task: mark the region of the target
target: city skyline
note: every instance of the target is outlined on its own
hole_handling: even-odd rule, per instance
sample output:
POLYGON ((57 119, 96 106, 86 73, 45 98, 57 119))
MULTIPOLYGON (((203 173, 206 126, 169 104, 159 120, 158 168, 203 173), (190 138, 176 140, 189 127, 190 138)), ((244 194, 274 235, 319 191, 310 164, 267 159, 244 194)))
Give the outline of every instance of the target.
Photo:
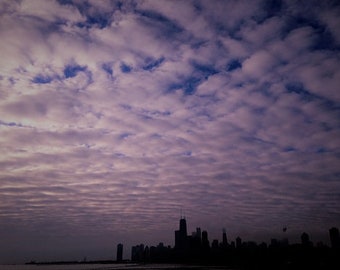
MULTIPOLYGON (((88 260, 86 255, 83 260, 67 261, 60 260, 54 261, 37 261, 33 260, 25 264, 73 264, 124 263, 193 263, 220 264, 234 266, 249 260, 261 256, 260 260, 255 261, 268 266, 268 263, 278 266, 283 265, 293 259, 294 266, 296 263, 304 265, 305 263, 334 265, 338 252, 340 248, 340 234, 338 228, 333 227, 328 230, 328 235, 330 242, 330 246, 321 241, 314 243, 307 232, 301 232, 299 242, 290 242, 285 234, 280 239, 272 238, 268 241, 257 242, 249 239, 244 239, 239 236, 232 240, 227 236, 226 229, 223 229, 220 238, 210 239, 209 234, 204 228, 198 227, 191 233, 189 233, 185 216, 181 215, 178 226, 178 230, 174 230, 174 246, 166 245, 162 241, 157 244, 148 245, 140 243, 131 247, 131 254, 129 250, 130 247, 126 247, 124 252, 124 244, 118 242, 116 250, 116 258, 107 258, 104 260, 88 260), (249 252, 255 254, 255 257, 247 258, 249 252), (315 261, 311 263, 309 256, 315 256, 315 261), (278 257, 274 260, 271 256, 278 257)), ((285 233, 287 228, 282 228, 285 233)))
MULTIPOLYGON (((300 242, 292 244, 287 238, 277 239, 271 239, 269 245, 265 242, 258 243, 251 241, 245 240, 238 236, 235 240, 229 241, 224 228, 221 239, 213 239, 209 240, 209 233, 198 226, 192 234, 188 234, 187 225, 185 217, 181 216, 179 223, 179 228, 174 232, 175 244, 173 247, 164 245, 162 241, 156 246, 147 246, 142 243, 131 248, 131 260, 126 260, 135 263, 179 263, 201 265, 221 265, 243 269, 296 269, 313 267, 313 269, 327 269, 331 266, 336 267, 339 263, 338 257, 340 248, 340 236, 338 228, 333 227, 328 230, 331 243, 330 247, 321 242, 315 243, 312 242, 308 233, 303 232, 300 237, 300 242)), ((121 262, 121 255, 117 254, 117 262, 121 262)), ((286 231, 287 227, 282 229, 286 231)))
POLYGON ((307 232, 314 243, 322 241, 330 246, 328 228, 340 227, 340 16, 339 1, 211 0, 110 1, 90 0, 26 0, 20 1, 0 0, 0 263, 65 260, 78 260, 86 257, 91 260, 112 258, 116 253, 116 245, 123 242, 124 248, 140 243, 150 245, 162 241, 167 245, 175 245, 172 228, 177 228, 178 216, 185 215, 194 224, 209 232, 209 239, 219 238, 224 227, 232 240, 238 237, 258 242, 285 236, 292 242, 298 242, 303 231, 307 232))

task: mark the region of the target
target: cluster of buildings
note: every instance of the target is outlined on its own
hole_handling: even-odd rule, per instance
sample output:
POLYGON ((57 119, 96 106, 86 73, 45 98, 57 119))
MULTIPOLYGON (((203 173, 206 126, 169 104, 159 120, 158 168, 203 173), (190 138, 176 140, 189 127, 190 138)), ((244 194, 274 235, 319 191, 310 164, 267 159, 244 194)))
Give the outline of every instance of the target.
MULTIPOLYGON (((173 248, 160 243, 156 246, 149 247, 142 244, 133 246, 131 252, 131 261, 136 262, 165 262, 169 263, 177 262, 181 263, 185 262, 194 263, 216 263, 232 265, 237 265, 243 261, 255 260, 262 262, 278 262, 299 261, 307 256, 312 256, 320 263, 324 263, 335 256, 340 255, 340 236, 338 228, 331 228, 329 232, 331 243, 331 248, 319 243, 315 247, 311 241, 307 233, 301 234, 301 244, 289 245, 287 239, 279 241, 272 239, 270 244, 262 243, 258 245, 254 242, 242 242, 241 238, 237 237, 235 242, 233 241, 229 243, 227 238, 226 231, 223 230, 222 237, 222 241, 214 240, 210 243, 208 236, 208 232, 198 227, 190 236, 187 232, 187 226, 185 217, 181 217, 179 224, 179 229, 175 231, 175 245, 173 248)), ((123 261, 123 245, 118 243, 117 250, 117 262, 123 261)))

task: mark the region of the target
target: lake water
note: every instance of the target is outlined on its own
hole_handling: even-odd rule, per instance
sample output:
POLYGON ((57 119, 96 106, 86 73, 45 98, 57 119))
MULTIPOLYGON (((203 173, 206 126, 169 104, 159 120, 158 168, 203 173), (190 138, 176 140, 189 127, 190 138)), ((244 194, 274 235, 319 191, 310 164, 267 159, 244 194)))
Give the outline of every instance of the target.
POLYGON ((133 264, 75 264, 73 265, 0 265, 0 270, 149 270, 147 269, 156 270, 179 270, 183 269, 190 270, 190 269, 195 270, 195 269, 200 270, 218 270, 227 269, 232 270, 231 268, 210 266, 197 266, 169 264, 149 264, 145 265, 133 264))

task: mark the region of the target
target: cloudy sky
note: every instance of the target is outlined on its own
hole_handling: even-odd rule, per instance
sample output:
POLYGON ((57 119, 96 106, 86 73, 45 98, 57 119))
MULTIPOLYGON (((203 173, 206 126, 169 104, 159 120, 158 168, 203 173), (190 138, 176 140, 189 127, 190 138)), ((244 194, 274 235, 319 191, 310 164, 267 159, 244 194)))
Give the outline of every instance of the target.
POLYGON ((131 245, 142 243, 156 245, 160 241, 173 246, 181 208, 186 216, 190 233, 198 226, 208 231, 210 240, 221 237, 223 227, 231 241, 240 235, 243 240, 269 241, 271 237, 283 238, 282 226, 288 226, 286 234, 293 243, 304 230, 309 233, 312 241, 328 241, 328 229, 334 226, 340 227, 340 6, 334 1, 271 1, 102 1, 52 0, 2 1, 0 6, 0 262, 23 262, 28 260, 97 259, 115 258, 116 243, 123 242, 126 258, 131 245))

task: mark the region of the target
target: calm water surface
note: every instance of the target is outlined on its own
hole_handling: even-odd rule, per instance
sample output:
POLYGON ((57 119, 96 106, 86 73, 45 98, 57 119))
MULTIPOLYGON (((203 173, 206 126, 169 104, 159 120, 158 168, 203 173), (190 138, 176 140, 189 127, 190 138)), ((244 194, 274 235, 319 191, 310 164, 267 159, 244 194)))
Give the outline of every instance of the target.
POLYGON ((146 270, 150 269, 155 270, 178 270, 182 269, 191 270, 189 269, 196 270, 194 269, 201 270, 220 270, 225 269, 232 270, 231 268, 208 266, 194 266, 186 265, 164 264, 159 265, 155 264, 144 265, 132 264, 76 264, 74 265, 0 265, 0 270, 146 270))

